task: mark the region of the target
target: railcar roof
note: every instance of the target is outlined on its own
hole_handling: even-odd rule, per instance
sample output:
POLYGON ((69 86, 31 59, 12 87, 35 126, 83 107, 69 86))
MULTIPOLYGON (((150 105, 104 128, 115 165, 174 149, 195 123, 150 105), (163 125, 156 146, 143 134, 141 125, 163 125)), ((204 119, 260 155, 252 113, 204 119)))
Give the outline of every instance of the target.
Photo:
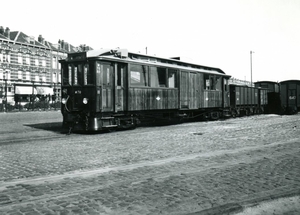
POLYGON ((287 83, 292 82, 296 82, 300 83, 300 80, 292 79, 294 80, 287 80, 279 82, 281 83, 287 83))
POLYGON ((272 81, 260 81, 253 83, 255 84, 264 83, 277 84, 278 84, 278 82, 272 81))
POLYGON ((222 70, 218 68, 210 67, 192 63, 170 58, 166 58, 154 56, 138 53, 130 52, 129 53, 127 49, 118 49, 114 50, 110 49, 101 49, 97 50, 90 50, 86 52, 86 57, 89 58, 96 58, 100 57, 104 59, 110 59, 122 61, 139 62, 143 62, 148 64, 165 66, 179 68, 183 70, 186 69, 196 71, 201 71, 207 73, 222 74, 225 76, 231 77, 230 76, 225 74, 222 70))

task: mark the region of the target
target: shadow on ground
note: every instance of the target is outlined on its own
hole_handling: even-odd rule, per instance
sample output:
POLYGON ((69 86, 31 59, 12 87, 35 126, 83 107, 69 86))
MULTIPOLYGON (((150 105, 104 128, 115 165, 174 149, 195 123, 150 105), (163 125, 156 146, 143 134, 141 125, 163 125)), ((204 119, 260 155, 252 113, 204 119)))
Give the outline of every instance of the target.
POLYGON ((58 133, 63 133, 67 132, 63 130, 62 126, 62 122, 53 122, 51 123, 46 123, 30 124, 24 124, 24 126, 32 127, 32 128, 44 130, 50 131, 58 133))

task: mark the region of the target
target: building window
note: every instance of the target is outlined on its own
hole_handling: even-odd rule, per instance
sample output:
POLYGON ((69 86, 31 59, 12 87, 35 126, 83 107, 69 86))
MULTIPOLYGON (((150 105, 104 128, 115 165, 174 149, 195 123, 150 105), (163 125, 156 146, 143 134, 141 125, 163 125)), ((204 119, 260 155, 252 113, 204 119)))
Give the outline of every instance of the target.
POLYGON ((35 60, 35 65, 38 66, 39 66, 39 61, 37 57, 35 60))
POLYGON ((55 73, 52 74, 53 83, 57 83, 57 74, 55 73))
POLYGON ((0 50, 0 62, 3 62, 3 54, 0 50))
POLYGON ((35 82, 39 82, 40 81, 39 77, 40 76, 36 74, 35 77, 35 82))
POLYGON ((28 71, 26 71, 26 80, 30 81, 30 72, 28 71))
POLYGON ((10 54, 7 50, 7 52, 4 51, 2 54, 0 53, 1 56, 0 57, 2 59, 0 59, 2 62, 6 62, 10 63, 10 54))
POLYGON ((26 64, 29 65, 30 65, 30 58, 29 54, 26 54, 26 64))
POLYGON ((42 59, 42 66, 45 67, 46 67, 46 60, 44 56, 42 59))
POLYGON ((23 62, 22 53, 18 53, 18 62, 19 64, 23 64, 23 62))
POLYGON ((4 80, 2 79, 4 79, 3 75, 3 71, 4 70, 0 69, 0 79, 4 80))
POLYGON ((45 73, 42 77, 42 82, 46 82, 46 75, 45 73))
POLYGON ((58 74, 58 83, 61 83, 61 74, 58 74))
POLYGON ((57 62, 56 57, 53 57, 52 60, 52 68, 55 69, 57 68, 57 62))
POLYGON ((8 81, 10 81, 11 77, 11 75, 10 71, 6 71, 4 75, 4 78, 8 81))
POLYGON ((21 80, 23 79, 22 75, 22 71, 18 71, 18 79, 21 80))

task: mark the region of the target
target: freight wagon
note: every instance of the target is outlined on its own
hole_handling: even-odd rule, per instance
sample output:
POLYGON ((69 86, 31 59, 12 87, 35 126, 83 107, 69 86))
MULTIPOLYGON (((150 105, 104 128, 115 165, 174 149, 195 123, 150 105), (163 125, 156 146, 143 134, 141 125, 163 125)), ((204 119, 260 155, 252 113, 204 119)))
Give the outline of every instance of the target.
POLYGON ((282 112, 281 102, 280 89, 280 85, 278 82, 266 81, 262 81, 258 82, 255 82, 255 87, 260 88, 267 89, 268 104, 266 105, 265 109, 265 113, 281 114, 282 112))
POLYGON ((231 115, 235 117, 236 116, 240 116, 263 113, 265 108, 268 104, 267 89, 251 87, 244 85, 237 85, 231 84, 230 87, 230 99, 231 115))
POLYGON ((300 80, 288 80, 280 82, 280 91, 281 105, 283 113, 288 114, 293 114, 297 113, 300 109, 300 80))

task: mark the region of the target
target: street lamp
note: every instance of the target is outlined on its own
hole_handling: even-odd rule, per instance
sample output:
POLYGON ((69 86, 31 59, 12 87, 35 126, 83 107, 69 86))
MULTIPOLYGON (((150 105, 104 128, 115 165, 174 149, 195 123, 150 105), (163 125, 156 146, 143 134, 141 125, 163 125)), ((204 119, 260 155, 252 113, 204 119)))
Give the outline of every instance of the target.
POLYGON ((5 85, 5 101, 4 99, 5 103, 4 112, 7 112, 7 85, 8 75, 8 71, 6 71, 5 74, 5 79, 4 77, 5 85))
POLYGON ((255 52, 251 51, 250 52, 250 64, 251 78, 251 88, 252 86, 252 54, 255 52))

